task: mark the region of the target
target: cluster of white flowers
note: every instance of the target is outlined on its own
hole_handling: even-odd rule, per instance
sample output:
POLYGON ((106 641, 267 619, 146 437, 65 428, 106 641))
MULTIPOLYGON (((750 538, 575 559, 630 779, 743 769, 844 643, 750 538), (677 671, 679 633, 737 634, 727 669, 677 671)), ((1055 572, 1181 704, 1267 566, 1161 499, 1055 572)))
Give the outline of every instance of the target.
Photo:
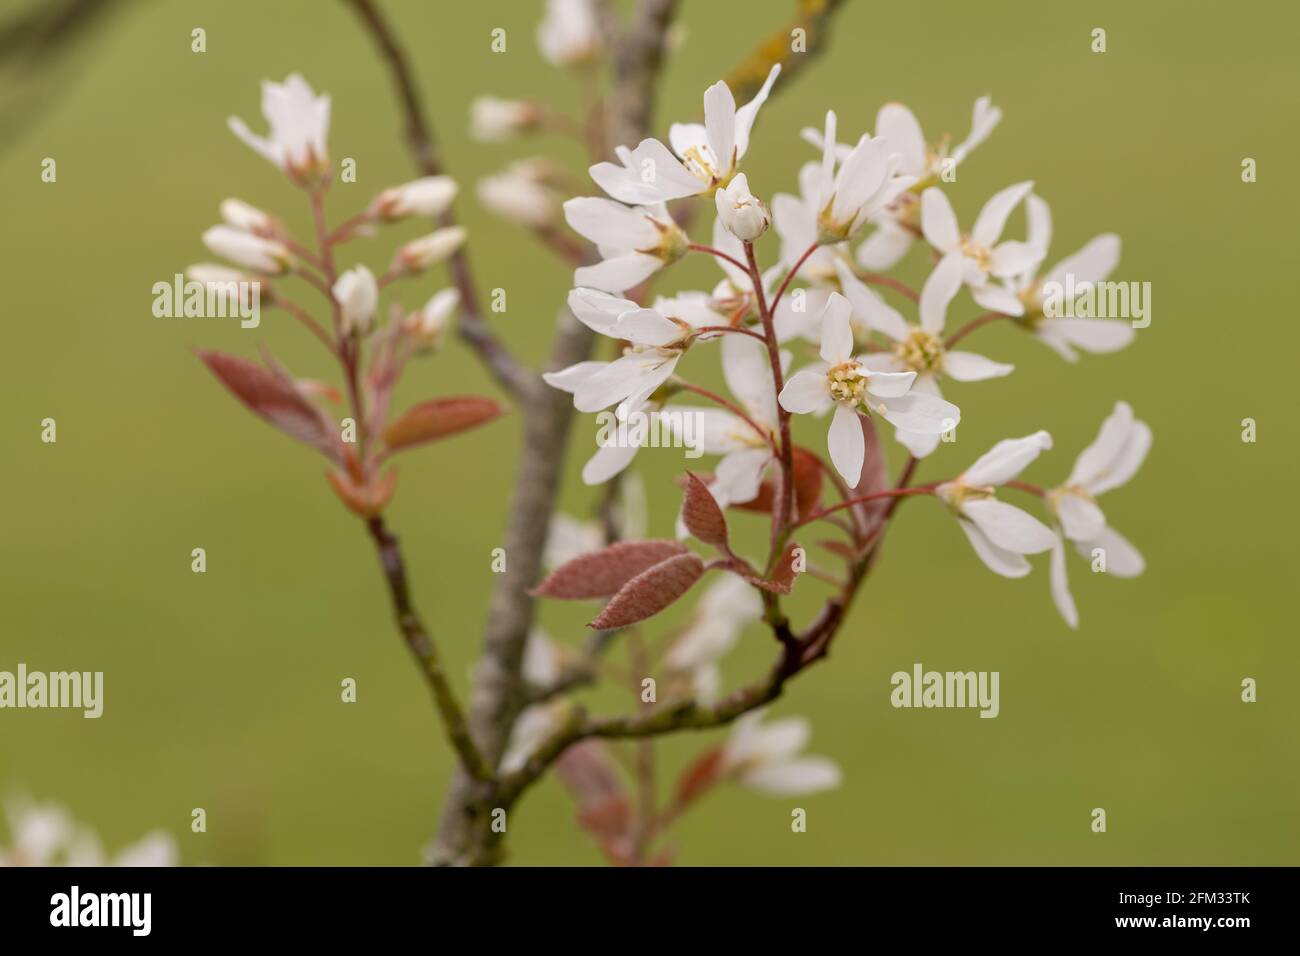
MULTIPOLYGON (((1014 367, 952 346, 961 335, 948 331, 950 306, 965 288, 978 305, 1034 334, 1070 361, 1081 351, 1112 352, 1134 338, 1129 322, 1044 315, 1043 285, 1071 275, 1076 294, 1105 279, 1118 262, 1119 240, 1101 235, 1041 279, 1037 277, 1050 240, 1050 212, 1029 181, 1006 187, 987 201, 969 231, 963 231, 942 188, 955 168, 997 127, 1002 115, 986 97, 976 101, 970 136, 955 149, 927 145, 910 110, 890 103, 877 114, 875 137, 865 132, 851 145, 837 141, 838 119, 828 112, 824 129, 803 131, 823 157, 799 170, 799 195, 776 194, 770 207, 751 192, 751 181, 740 169, 758 113, 780 73, 775 66, 755 98, 739 109, 725 82, 704 92, 704 124, 672 124, 668 146, 654 138, 616 150, 619 161, 598 163, 589 172, 609 198, 573 198, 563 205, 568 224, 595 244, 601 261, 577 268, 568 304, 577 319, 620 346, 622 355, 609 361, 587 361, 545 376, 550 385, 571 393, 579 411, 661 414, 684 385, 681 360, 696 343, 721 340, 723 374, 743 417, 733 411, 696 408, 705 423, 703 451, 722 457, 708 486, 722 507, 751 501, 781 456, 778 406, 790 414, 819 416, 833 410, 826 442, 833 467, 850 487, 858 484, 866 452, 859 416, 874 414, 889 422, 909 454, 924 459, 961 420, 961 410, 941 395, 940 381, 970 382, 1010 375, 1014 367), (682 291, 646 306, 624 296, 690 250, 713 253, 726 275, 712 291, 682 291), (867 270, 895 266, 919 238, 929 247, 934 264, 909 318, 871 286, 889 284, 867 270), (713 246, 693 246, 667 204, 709 194, 714 198, 713 246), (772 224, 780 242, 779 264, 760 272, 752 248, 772 224), (802 340, 820 345, 820 360, 785 375, 791 349, 802 340), (1024 204, 1028 225, 1024 240, 1004 238, 1010 215, 1024 204), (776 394, 765 336, 776 337, 784 382, 776 394), (771 331, 763 327, 763 308, 770 309, 771 331)), ((931 489, 952 509, 983 562, 1000 575, 1016 577, 1029 572, 1025 555, 1053 551, 1053 593, 1071 627, 1077 619, 1064 585, 1061 540, 1108 552, 1113 574, 1137 573, 1142 564, 1130 546, 1107 528, 1091 497, 1133 474, 1149 443, 1149 430, 1121 410, 1129 423, 1123 461, 1096 479, 1080 473, 1045 497, 1060 526, 1059 534, 1017 507, 994 499, 994 488, 1011 480, 1052 441, 1046 432, 999 444, 960 476, 931 489)), ((583 471, 588 484, 607 481, 631 463, 636 447, 605 445, 583 471)), ((1109 449, 1121 427, 1110 420, 1102 433, 1109 449)))

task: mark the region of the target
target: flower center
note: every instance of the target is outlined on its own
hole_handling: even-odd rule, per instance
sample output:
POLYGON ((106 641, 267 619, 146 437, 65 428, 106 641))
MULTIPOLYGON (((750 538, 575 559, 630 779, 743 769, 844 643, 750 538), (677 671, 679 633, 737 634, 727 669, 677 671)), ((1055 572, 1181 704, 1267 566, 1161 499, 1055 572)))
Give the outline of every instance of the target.
POLYGON ((827 375, 831 397, 837 402, 853 406, 861 403, 866 393, 868 374, 857 361, 851 360, 833 366, 828 370, 827 375))
POLYGON ((684 163, 691 172, 704 183, 710 185, 715 184, 720 178, 718 173, 716 160, 713 156, 711 149, 699 146, 691 146, 685 152, 683 157, 684 163))
POLYGON ((961 250, 965 256, 975 261, 983 271, 988 271, 991 261, 991 251, 985 246, 975 242, 970 236, 963 236, 960 245, 961 250))
POLYGON ((908 338, 899 343, 895 350, 896 357, 910 370, 920 373, 939 370, 942 364, 944 349, 942 342, 938 337, 923 329, 917 328, 912 331, 908 338))

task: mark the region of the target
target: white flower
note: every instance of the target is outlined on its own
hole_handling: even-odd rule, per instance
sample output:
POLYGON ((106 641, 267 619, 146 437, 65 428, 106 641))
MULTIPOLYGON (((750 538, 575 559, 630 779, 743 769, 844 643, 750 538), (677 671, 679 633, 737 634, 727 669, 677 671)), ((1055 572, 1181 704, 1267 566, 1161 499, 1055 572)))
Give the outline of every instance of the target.
POLYGON ((328 95, 317 96, 300 74, 290 74, 282 85, 265 80, 262 85, 262 111, 270 129, 266 137, 255 136, 241 119, 232 116, 228 121, 229 128, 246 144, 298 180, 307 180, 324 172, 328 167, 327 141, 330 119, 330 99, 328 95))
MULTIPOLYGON (((716 317, 713 324, 734 324, 751 315, 757 320, 759 314, 758 301, 749 272, 724 258, 711 257, 712 261, 720 268, 724 275, 711 294, 703 297, 716 317)), ((712 234, 712 247, 743 263, 747 256, 742 241, 725 226, 721 216, 715 216, 712 234)), ((766 300, 770 303, 776 285, 784 276, 783 264, 778 261, 760 275, 761 284, 766 300)), ((776 324, 778 341, 786 341, 781 316, 789 310, 789 303, 784 297, 777 311, 776 324)), ((686 295, 704 295, 701 293, 687 293, 686 295)))
MULTIPOLYGON (((774 224, 781 241, 780 261, 788 269, 793 269, 811 245, 819 241, 818 217, 821 209, 822 166, 814 161, 802 165, 798 175, 800 196, 780 193, 773 196, 772 207, 774 224)), ((836 275, 835 269, 836 247, 827 245, 820 247, 806 258, 800 270, 800 277, 813 282, 833 282, 836 275)))
POLYGON ((674 222, 663 203, 645 207, 629 207, 609 199, 590 197, 581 197, 567 200, 563 206, 566 220, 576 232, 595 243, 603 261, 596 265, 579 267, 574 274, 574 284, 610 292, 622 292, 640 283, 657 270, 681 258, 685 254, 688 243, 686 236, 674 222))
POLYGON ((1051 571, 1051 588, 1055 605, 1071 628, 1078 627, 1078 615, 1068 584, 1065 565, 1064 539, 1072 541, 1081 555, 1092 561, 1096 548, 1104 552, 1106 573, 1122 577, 1133 577, 1143 573, 1145 562, 1139 551, 1121 535, 1109 527, 1104 514, 1096 503, 1096 497, 1128 482, 1142 464, 1152 444, 1152 431, 1145 422, 1135 419, 1130 405, 1120 401, 1102 425, 1096 440, 1080 454, 1066 483, 1047 491, 1046 499, 1058 522, 1060 533, 1053 548, 1051 571))
POLYGON ((125 848, 110 860, 104 854, 98 837, 88 828, 78 825, 64 809, 54 804, 38 804, 25 800, 8 802, 5 809, 12 846, 7 849, 0 846, 0 866, 176 866, 180 859, 174 840, 163 831, 153 831, 140 841, 125 848))
POLYGON ((600 34, 592 0, 547 0, 545 15, 538 28, 537 40, 540 51, 546 60, 556 66, 572 66, 590 61, 600 50, 600 34))
POLYGON ((833 405, 835 410, 828 436, 828 446, 833 464, 845 480, 855 486, 860 478, 866 447, 858 416, 859 410, 872 410, 900 429, 936 435, 955 427, 961 417, 957 407, 933 395, 908 393, 916 372, 873 371, 852 354, 854 342, 850 323, 851 303, 840 294, 831 293, 821 321, 821 362, 804 369, 787 381, 779 397, 781 406, 793 413, 822 413, 833 405))
POLYGON ((723 751, 721 773, 736 775, 741 783, 757 791, 771 795, 789 795, 813 793, 838 786, 843 778, 838 766, 828 758, 816 756, 799 756, 811 735, 810 725, 804 717, 783 718, 761 727, 763 711, 751 711, 737 719, 723 751))
POLYGON ((692 406, 665 406, 661 417, 674 431, 686 437, 692 437, 685 427, 685 416, 693 416, 697 424, 693 436, 704 454, 722 456, 707 487, 721 508, 750 501, 758 495, 764 471, 772 457, 770 439, 778 430, 779 424, 769 356, 763 344, 750 337, 724 334, 721 344, 723 373, 729 389, 759 431, 742 418, 724 409, 692 406))
POLYGON ((276 222, 269 214, 238 199, 228 198, 220 204, 220 213, 223 221, 236 229, 255 234, 273 231, 276 222))
POLYGON ((441 175, 424 177, 401 185, 383 190, 376 198, 372 206, 373 211, 387 220, 395 220, 414 215, 436 217, 447 210, 457 193, 457 183, 450 177, 441 175))
POLYGON ((741 577, 726 573, 707 589, 695 605, 690 621, 674 640, 665 657, 665 662, 671 670, 678 672, 692 672, 716 663, 734 646, 745 626, 759 619, 762 613, 762 602, 756 590, 741 577))
POLYGON ((673 373, 678 361, 699 334, 691 322, 692 315, 670 316, 592 289, 574 289, 569 298, 570 308, 578 319, 600 334, 629 343, 622 357, 612 362, 584 362, 542 377, 552 386, 573 393, 575 407, 582 412, 597 412, 619 402, 621 415, 639 408, 673 373))
POLYGON ((435 348, 442 340, 445 330, 460 304, 460 294, 457 288, 445 288, 434 294, 422 309, 408 316, 404 324, 404 330, 421 348, 435 348))
MULTIPOLYGON (((1117 265, 1120 257, 1120 240, 1117 235, 1106 233, 1095 237, 1077 252, 1061 261, 1040 280, 1032 269, 1007 280, 1007 287, 1024 303, 1025 311, 1022 322, 1034 335, 1068 361, 1077 361, 1076 348, 1092 353, 1109 353, 1123 348, 1133 341, 1136 333, 1129 322, 1073 315, 1072 302, 1065 302, 1066 289, 1081 297, 1088 288, 1105 280, 1117 265), (1067 316, 1051 317, 1044 314, 1047 303, 1045 291, 1051 289, 1057 310, 1066 312, 1067 316)), ((1026 200, 1029 243, 1044 250, 1049 249, 1052 231, 1051 207, 1037 195, 1029 195, 1026 200)))
POLYGON ((470 109, 470 138, 483 142, 498 142, 507 140, 517 133, 534 128, 540 120, 541 110, 535 103, 524 101, 503 99, 491 96, 480 96, 472 101, 470 109))
POLYGON ((557 512, 551 518, 542 560, 545 568, 552 569, 572 559, 601 549, 606 543, 604 528, 597 521, 583 521, 565 513, 557 512))
POLYGON ((367 332, 373 326, 379 295, 378 285, 372 272, 366 266, 358 265, 339 276, 331 290, 341 309, 341 330, 344 335, 367 332))
MULTIPOLYGON (((919 229, 918 212, 915 193, 918 189, 937 183, 947 168, 955 169, 971 151, 987 139, 1002 118, 1002 110, 993 106, 988 96, 975 100, 970 133, 965 140, 949 152, 946 140, 928 147, 917 119, 907 107, 898 103, 884 104, 877 116, 875 133, 885 138, 903 157, 899 173, 917 177, 918 183, 896 203, 875 217, 877 228, 857 249, 857 261, 865 268, 877 271, 889 270, 906 254, 919 229)), ((820 136, 814 142, 820 146, 820 136)))
POLYGON ((982 307, 1008 315, 1019 316, 1024 310, 1020 299, 1002 286, 988 281, 990 276, 1005 279, 1035 269, 1045 255, 1045 249, 1027 242, 999 241, 1010 213, 1032 190, 1034 183, 1027 181, 1003 189, 985 202, 969 235, 961 233, 953 210, 945 194, 934 186, 925 190, 921 197, 921 223, 926 240, 943 255, 959 251, 964 257, 964 281, 972 290, 972 296, 982 307))
POLYGON ((731 90, 721 80, 707 89, 704 96, 705 124, 673 124, 670 130, 670 142, 680 161, 657 139, 645 139, 634 149, 616 148, 621 165, 604 161, 589 168, 592 178, 609 196, 629 204, 646 205, 708 192, 731 181, 745 152, 756 116, 780 71, 778 64, 773 66, 763 86, 749 103, 737 109, 731 90))
POLYGON ((837 119, 833 111, 827 112, 823 148, 823 157, 817 192, 818 228, 820 242, 836 242, 849 239, 872 217, 892 203, 917 180, 913 176, 896 175, 902 158, 883 137, 872 138, 864 133, 854 147, 837 163, 836 138, 837 119))
POLYGON ((481 179, 476 186, 477 196, 483 205, 502 219, 530 228, 542 229, 554 226, 560 211, 560 203, 555 193, 541 180, 532 164, 518 163, 498 174, 481 179))
POLYGON ((770 218, 766 207, 750 192, 745 174, 741 173, 735 176, 725 188, 719 188, 714 196, 719 219, 730 232, 743 242, 753 242, 766 231, 770 223, 770 218))
POLYGON ((542 628, 534 626, 529 632, 524 647, 521 670, 521 674, 528 683, 540 687, 545 687, 555 682, 561 674, 561 660, 558 650, 542 628))
POLYGON ((218 225, 210 228, 202 234, 202 240, 210 251, 243 267, 265 274, 281 274, 289 270, 293 262, 293 256, 282 243, 256 236, 228 225, 218 225))
POLYGON ((934 493, 951 508, 977 555, 993 572, 1006 577, 1021 577, 1029 573, 1031 567, 1023 555, 1043 552, 1052 548, 1056 538, 1052 531, 1031 515, 994 497, 996 487, 1014 479, 1044 450, 1051 448, 1052 440, 1047 432, 1039 431, 1026 437, 1000 441, 954 481, 939 486, 934 493))
MULTIPOLYGON (((919 300, 920 325, 912 325, 855 275, 843 260, 836 263, 844 294, 853 306, 854 313, 870 328, 883 334, 894 343, 893 350, 864 356, 861 360, 870 369, 881 371, 913 371, 917 375, 911 390, 942 397, 939 381, 943 375, 961 382, 976 381, 1008 375, 1015 368, 970 352, 946 350, 942 336, 948 307, 962 285, 962 257, 952 253, 939 262, 924 285, 919 300)), ((941 437, 932 433, 918 433, 899 428, 897 438, 914 456, 925 457, 935 450, 941 437)))
POLYGON ((512 773, 523 768, 542 744, 557 731, 569 712, 569 702, 561 698, 551 701, 526 707, 519 715, 513 727, 499 767, 501 773, 512 773))
POLYGON ((455 253, 464 243, 467 237, 467 231, 462 226, 452 226, 439 229, 427 235, 407 243, 399 249, 394 264, 394 269, 410 273, 419 272, 438 262, 445 260, 455 253))

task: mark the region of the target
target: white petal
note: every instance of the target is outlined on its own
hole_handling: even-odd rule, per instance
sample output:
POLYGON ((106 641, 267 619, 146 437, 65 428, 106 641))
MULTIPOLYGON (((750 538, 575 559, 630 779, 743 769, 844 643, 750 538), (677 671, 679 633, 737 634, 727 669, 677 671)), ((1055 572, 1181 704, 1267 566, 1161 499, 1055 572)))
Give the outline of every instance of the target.
POLYGON ((865 442, 861 424, 857 413, 845 405, 837 404, 828 434, 828 447, 833 464, 842 477, 850 484, 856 484, 861 476, 865 453, 865 442))
POLYGON ((555 388, 572 394, 584 383, 590 379, 595 373, 606 367, 610 363, 599 361, 585 361, 554 372, 544 373, 542 377, 547 384, 555 388))
POLYGON ((1107 474, 1113 463, 1120 459, 1125 447, 1131 439, 1135 418, 1131 407, 1127 402, 1118 401, 1109 416, 1104 420, 1094 441, 1080 453, 1066 483, 1091 489, 1093 483, 1107 474))
POLYGON ((913 113, 904 105, 897 103, 888 103, 881 107, 877 115, 875 133, 887 140, 890 150, 903 154, 903 163, 899 171, 918 176, 923 175, 926 167, 927 149, 921 128, 913 113))
POLYGON ((896 427, 924 434, 941 434, 954 428, 960 421, 960 410, 954 404, 935 396, 912 391, 905 395, 878 403, 873 403, 873 409, 896 427))
POLYGON ((817 413, 825 410, 831 402, 828 379, 824 368, 806 368, 787 380, 779 396, 779 400, 782 407, 793 414, 817 413))
POLYGON ((836 176, 836 192, 832 209, 832 217, 837 221, 846 221, 854 219, 865 204, 882 186, 889 171, 889 149, 883 138, 872 139, 864 135, 842 164, 836 176))
POLYGON ((1009 240, 998 244, 992 251, 989 268, 990 274, 1002 278, 1008 278, 1034 272, 1042 261, 1046 253, 1046 249, 1029 243, 1009 240))
POLYGON ((583 324, 602 334, 608 334, 622 314, 640 307, 637 303, 596 289, 586 288, 576 288, 570 292, 567 300, 570 310, 583 324))
POLYGON ((1067 275, 1072 275, 1075 288, 1085 283, 1093 283, 1105 280, 1117 265, 1120 257, 1121 245, 1119 237, 1114 234, 1103 234, 1094 238, 1076 253, 1059 262, 1047 276, 1047 281, 1065 284, 1067 275))
POLYGON ((973 353, 961 351, 950 351, 944 353, 943 364, 943 373, 956 381, 968 382, 1006 376, 1014 370, 1014 365, 995 362, 985 357, 973 353))
POLYGON ((874 291, 854 275, 850 267, 842 259, 836 258, 835 267, 845 296, 851 304, 853 313, 870 328, 882 333, 895 341, 903 341, 910 333, 909 325, 899 312, 890 306, 874 291))
POLYGON ((1135 338, 1135 331, 1129 322, 1120 320, 1087 318, 1046 318, 1041 320, 1036 331, 1045 336, 1050 336, 1091 353, 1104 354, 1119 350, 1130 344, 1135 338))
POLYGON ((663 260, 653 255, 637 252, 605 260, 595 265, 576 268, 574 274, 574 284, 610 292, 622 292, 639 284, 664 265, 663 260))
POLYGON ((964 258, 960 252, 953 252, 946 255, 936 266, 927 279, 920 294, 919 307, 922 328, 934 335, 940 335, 944 328, 947 308, 963 283, 964 258))
POLYGON ((750 448, 728 454, 718 463, 713 484, 711 488, 720 504, 743 503, 753 500, 758 494, 761 486, 763 473, 772 456, 768 448, 750 448))
POLYGON ((705 125, 710 146, 719 166, 717 173, 724 176, 731 169, 735 147, 736 105, 733 95, 725 82, 719 81, 706 90, 704 96, 705 125))
POLYGON ((584 466, 582 473, 583 482, 587 485, 595 485, 602 484, 621 472, 632 462, 639 448, 629 443, 623 444, 610 444, 600 447, 584 466))
POLYGON ((894 372, 874 372, 869 375, 866 386, 868 393, 881 398, 898 398, 907 394, 917 376, 915 372, 910 370, 894 372))
POLYGON ((1004 286, 994 283, 988 283, 976 288, 972 288, 972 298, 982 307, 990 311, 1005 315, 1014 316, 1024 315, 1024 305, 1016 294, 1004 286))
POLYGON ((658 140, 646 139, 624 157, 624 164, 604 162, 592 166, 589 171, 592 178, 607 194, 618 200, 635 205, 645 205, 698 194, 707 187, 695 176, 658 140))
POLYGON ((1018 439, 1001 440, 964 472, 964 480, 972 486, 999 485, 1016 477, 1043 451, 1053 447, 1050 433, 1042 430, 1018 439))
POLYGON ((807 756, 776 764, 759 766, 742 774, 741 782, 755 790, 766 794, 782 796, 808 794, 836 787, 842 782, 842 775, 837 765, 827 757, 807 756))
POLYGON ((966 535, 977 555, 989 569, 1004 577, 1011 578, 1025 577, 1031 570, 1029 562, 1020 554, 998 547, 972 522, 967 520, 959 520, 958 525, 966 535))
POLYGON ((1095 503, 1079 495, 1066 491, 1060 495, 1056 510, 1065 535, 1074 541, 1088 541, 1100 533, 1106 526, 1105 515, 1095 503))
POLYGON ((593 375, 575 391, 574 406, 581 412, 594 412, 599 411, 648 389, 652 391, 669 378, 673 373, 678 357, 650 351, 624 355, 593 375))
POLYGON ((1033 181, 1025 181, 1008 187, 998 192, 986 202, 977 219, 971 233, 972 240, 983 246, 990 247, 995 245, 1003 232, 1007 219, 1016 206, 1032 191, 1033 181))
POLYGON ((912 244, 914 235, 911 231, 896 224, 891 220, 884 220, 859 246, 856 252, 857 261, 865 268, 875 271, 883 271, 893 268, 909 250, 912 244))
POLYGON ((942 439, 941 434, 915 432, 904 429, 895 429, 895 438, 914 456, 918 458, 925 458, 936 450, 942 439))
POLYGON ((622 315, 610 334, 614 337, 645 346, 666 346, 681 339, 683 332, 679 326, 654 309, 640 308, 622 315))
POLYGON ((1096 538, 1091 541, 1077 545, 1079 552, 1091 561, 1093 549, 1100 548, 1105 552, 1106 573, 1123 578, 1136 577, 1144 572, 1145 562, 1140 552, 1126 539, 1115 530, 1108 527, 1096 538))
POLYGON ((758 111, 766 101, 773 85, 781 70, 780 64, 775 64, 771 69, 762 87, 750 102, 735 111, 735 129, 734 138, 737 159, 744 156, 747 151, 749 139, 758 111))
POLYGON ((658 232, 643 212, 612 200, 598 197, 577 197, 566 201, 563 206, 566 221, 574 231, 615 255, 641 248, 652 248, 657 242, 658 232))
POLYGON ((721 345, 723 375, 729 389, 747 411, 753 414, 763 425, 775 425, 777 421, 777 412, 773 386, 770 359, 763 344, 747 336, 731 334, 724 335, 721 345))
POLYGON ((921 198, 921 220, 923 234, 929 243, 944 254, 960 248, 960 238, 958 222, 948 199, 941 190, 931 186, 923 192, 921 198))
POLYGON ((1051 550, 1050 565, 1050 587, 1053 600, 1059 612, 1070 628, 1078 629, 1078 617, 1076 605, 1069 588, 1064 545, 1059 536, 1051 550))
POLYGON ((992 498, 968 500, 962 503, 961 510, 995 545, 1006 550, 1022 554, 1040 553, 1051 548, 1056 538, 1050 529, 1035 517, 1012 505, 992 498))
POLYGON ((850 319, 852 307, 848 299, 838 293, 832 293, 829 297, 821 321, 821 338, 820 355, 823 360, 832 365, 848 361, 852 356, 854 342, 850 319))

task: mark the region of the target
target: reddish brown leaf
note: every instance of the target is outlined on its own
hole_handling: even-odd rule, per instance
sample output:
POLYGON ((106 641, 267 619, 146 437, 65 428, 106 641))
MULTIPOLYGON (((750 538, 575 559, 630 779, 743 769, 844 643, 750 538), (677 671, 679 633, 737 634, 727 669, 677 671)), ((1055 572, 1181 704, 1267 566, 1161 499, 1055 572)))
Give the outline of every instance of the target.
POLYGON ((315 448, 333 460, 340 461, 338 437, 331 425, 291 381, 266 369, 252 361, 218 351, 200 350, 198 356, 224 385, 253 412, 286 434, 315 448))
POLYGON ((379 514, 387 504, 395 489, 396 473, 391 470, 381 476, 377 476, 368 483, 363 485, 355 481, 345 472, 337 469, 327 473, 326 477, 338 496, 350 510, 364 518, 370 518, 379 514))
POLYGON ((530 592, 533 596, 566 599, 587 599, 610 597, 634 577, 668 558, 685 554, 687 550, 685 545, 677 541, 661 540, 618 542, 600 550, 576 557, 558 567, 530 592))
POLYGON ((580 808, 577 817, 579 825, 584 829, 602 839, 611 840, 624 835, 629 831, 632 821, 632 803, 626 795, 619 794, 589 802, 580 808))
POLYGON ((687 529, 696 539, 725 551, 728 543, 728 532, 725 518, 716 500, 703 481, 692 473, 687 472, 682 509, 682 518, 687 529))
POLYGON ((795 558, 800 550, 799 545, 794 542, 790 542, 769 579, 765 579, 752 575, 742 573, 742 577, 759 587, 772 593, 789 594, 792 590, 795 577, 798 573, 794 567, 795 558))
POLYGON ((589 626, 595 629, 609 629, 629 626, 651 617, 670 605, 687 592, 704 572, 704 565, 698 556, 688 553, 669 558, 655 565, 628 581, 611 599, 599 616, 589 626))
POLYGON ((752 512, 770 514, 775 500, 775 484, 770 478, 763 481, 755 498, 747 502, 731 504, 731 507, 752 512))
POLYGON ((840 540, 832 539, 828 539, 817 542, 824 548, 842 558, 849 560, 855 560, 859 555, 858 550, 852 545, 840 540))
POLYGON ((500 416, 504 410, 495 400, 479 396, 452 396, 429 400, 412 407, 388 425, 382 433, 383 440, 390 450, 397 450, 444 438, 481 425, 500 416))
POLYGON ((722 747, 715 747, 700 754, 682 773, 678 779, 675 794, 675 803, 681 806, 691 803, 717 781, 721 768, 724 752, 722 747))
POLYGON ((798 517, 810 514, 817 509, 820 503, 823 483, 823 471, 820 459, 813 453, 796 445, 791 451, 794 476, 795 505, 798 517))

